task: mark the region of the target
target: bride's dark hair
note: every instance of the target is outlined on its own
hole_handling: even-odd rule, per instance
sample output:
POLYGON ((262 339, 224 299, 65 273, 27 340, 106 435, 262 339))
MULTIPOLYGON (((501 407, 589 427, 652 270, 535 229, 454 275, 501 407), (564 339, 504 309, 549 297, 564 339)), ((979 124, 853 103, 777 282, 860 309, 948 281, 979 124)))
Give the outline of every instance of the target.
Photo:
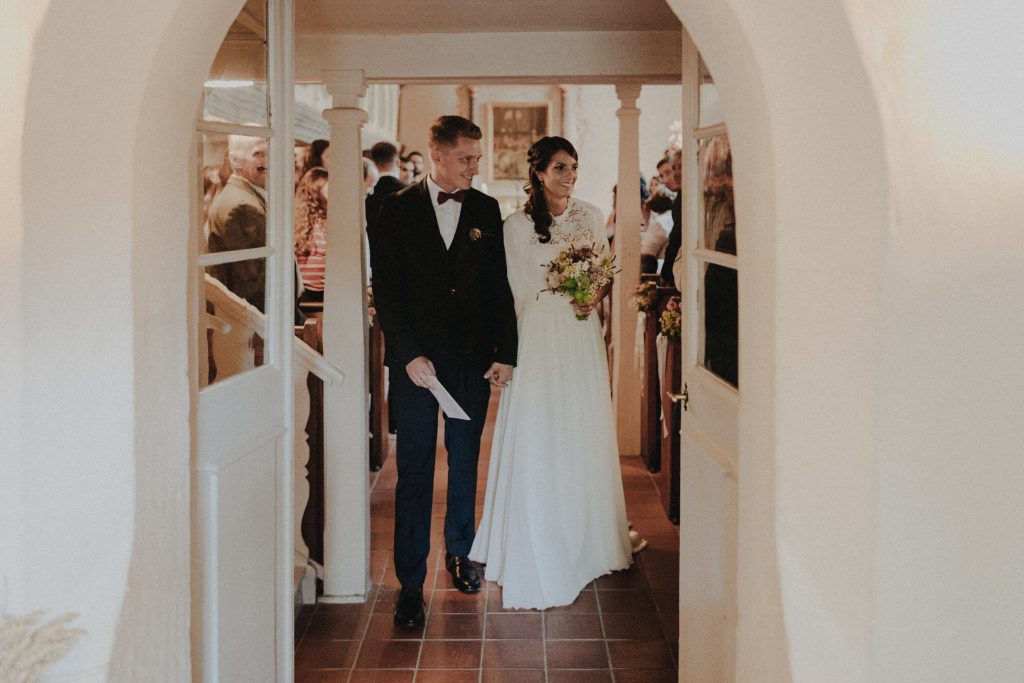
POLYGON ((527 154, 527 159, 529 163, 529 183, 523 187, 528 196, 524 209, 526 214, 534 221, 534 230, 539 236, 539 242, 544 243, 549 242, 551 238, 550 229, 553 219, 544 196, 543 185, 537 173, 547 170, 553 156, 560 150, 567 152, 573 159, 578 161, 577 151, 569 141, 561 137, 549 136, 538 140, 532 145, 527 154))

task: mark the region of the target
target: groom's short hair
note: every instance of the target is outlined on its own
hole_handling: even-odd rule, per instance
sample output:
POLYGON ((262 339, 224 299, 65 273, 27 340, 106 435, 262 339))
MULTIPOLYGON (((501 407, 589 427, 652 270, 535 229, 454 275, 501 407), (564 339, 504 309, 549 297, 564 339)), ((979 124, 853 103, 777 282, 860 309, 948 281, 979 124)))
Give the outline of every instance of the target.
POLYGON ((474 140, 479 140, 483 137, 481 129, 471 121, 463 117, 455 115, 443 115, 434 120, 430 128, 429 143, 431 148, 455 146, 457 142, 457 138, 464 137, 474 140))

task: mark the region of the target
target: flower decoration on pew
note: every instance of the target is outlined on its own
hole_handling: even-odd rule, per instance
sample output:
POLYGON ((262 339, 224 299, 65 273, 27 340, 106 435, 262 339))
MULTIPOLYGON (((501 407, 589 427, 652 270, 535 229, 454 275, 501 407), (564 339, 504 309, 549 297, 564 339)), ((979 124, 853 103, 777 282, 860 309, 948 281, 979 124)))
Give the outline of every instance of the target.
MULTIPOLYGON (((611 283, 619 269, 614 266, 614 255, 607 255, 596 250, 593 245, 569 245, 553 260, 547 264, 546 290, 570 298, 576 306, 587 306, 591 304, 596 293, 603 287, 611 283)), ((590 311, 583 312, 576 308, 576 320, 588 320, 590 311)))
POLYGON ((641 312, 648 312, 655 309, 657 301, 657 283, 652 280, 640 282, 635 288, 630 299, 630 304, 641 312))
POLYGON ((665 310, 661 313, 659 324, 660 334, 670 340, 676 340, 680 338, 681 334, 681 326, 682 318, 681 313, 680 298, 677 296, 672 296, 666 304, 665 310))

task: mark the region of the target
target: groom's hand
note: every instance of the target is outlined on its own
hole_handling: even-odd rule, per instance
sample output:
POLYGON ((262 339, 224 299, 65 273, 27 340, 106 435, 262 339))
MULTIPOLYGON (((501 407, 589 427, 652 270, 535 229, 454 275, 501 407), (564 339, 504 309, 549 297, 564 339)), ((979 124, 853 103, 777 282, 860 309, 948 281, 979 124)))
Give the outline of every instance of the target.
POLYGON ((483 376, 488 380, 492 385, 503 388, 507 386, 511 383, 514 367, 510 365, 494 362, 483 376))
POLYGON ((420 356, 415 358, 406 365, 406 370, 409 377, 414 384, 425 389, 428 385, 428 378, 436 375, 436 371, 430 360, 424 356, 420 356))

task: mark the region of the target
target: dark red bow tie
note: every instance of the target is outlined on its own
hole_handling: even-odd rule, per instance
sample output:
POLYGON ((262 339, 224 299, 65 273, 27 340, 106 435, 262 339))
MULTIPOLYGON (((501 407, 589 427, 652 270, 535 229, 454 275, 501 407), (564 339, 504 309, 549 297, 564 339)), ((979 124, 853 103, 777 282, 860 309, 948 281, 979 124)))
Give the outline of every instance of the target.
POLYGON ((459 203, 463 202, 466 191, 464 189, 460 189, 450 193, 439 191, 437 200, 439 205, 443 204, 450 199, 459 203))

